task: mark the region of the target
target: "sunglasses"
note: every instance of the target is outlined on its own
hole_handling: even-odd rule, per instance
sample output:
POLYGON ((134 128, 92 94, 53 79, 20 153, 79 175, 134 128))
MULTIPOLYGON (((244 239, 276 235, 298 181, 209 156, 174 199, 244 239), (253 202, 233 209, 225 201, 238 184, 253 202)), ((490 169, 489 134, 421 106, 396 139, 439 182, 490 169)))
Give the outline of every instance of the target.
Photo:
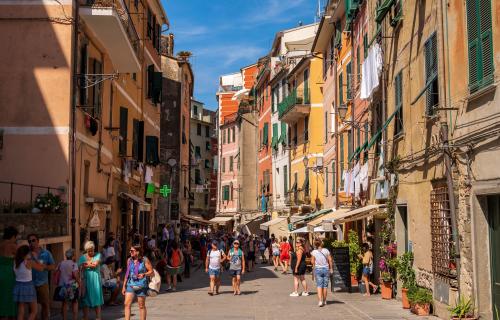
POLYGON ((30 239, 29 238, 28 243, 33 243, 37 242, 37 239, 30 239))

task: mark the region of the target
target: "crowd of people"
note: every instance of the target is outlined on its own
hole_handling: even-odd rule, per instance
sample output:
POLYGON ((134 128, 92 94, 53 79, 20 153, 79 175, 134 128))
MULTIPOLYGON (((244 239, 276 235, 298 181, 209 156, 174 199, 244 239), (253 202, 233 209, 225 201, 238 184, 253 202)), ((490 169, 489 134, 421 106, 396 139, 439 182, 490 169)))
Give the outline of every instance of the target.
MULTIPOLYGON (((70 249, 65 252, 65 259, 57 264, 50 251, 41 247, 37 234, 28 234, 27 243, 18 241, 18 231, 12 227, 5 228, 0 246, 0 279, 3 291, 13 293, 0 299, 0 319, 36 319, 39 305, 41 306, 41 319, 46 320, 50 318, 51 299, 61 302, 61 314, 63 319, 68 319, 68 310, 72 315, 72 319, 79 319, 79 308, 83 309, 83 319, 87 319, 92 310, 96 319, 101 319, 101 307, 106 303, 111 306, 121 304, 119 297, 122 293, 125 319, 129 320, 132 301, 137 300, 140 319, 146 319, 147 313, 145 301, 150 294, 149 281, 157 272, 166 284, 166 291, 176 291, 178 282, 190 277, 193 264, 203 267, 209 278, 209 295, 218 295, 221 283, 221 275, 226 272, 231 276, 233 295, 241 295, 241 276, 255 270, 257 262, 274 267, 274 271, 285 275, 290 272, 293 276, 293 290, 290 297, 309 296, 306 272, 309 267, 317 287, 318 307, 326 305, 328 287, 333 268, 332 257, 328 249, 322 248, 323 242, 319 239, 314 239, 312 247, 308 239, 287 237, 240 234, 233 232, 213 231, 208 228, 195 229, 184 226, 165 225, 159 230, 158 235, 144 236, 132 229, 128 255, 122 255, 122 242, 110 233, 102 250, 98 251, 93 241, 85 241, 82 255, 77 259, 75 250, 70 249), (51 297, 49 286, 51 279, 55 288, 51 297), (127 256, 126 261, 121 261, 121 256, 127 256), (52 271, 52 279, 48 278, 52 271)), ((373 263, 373 256, 368 246, 363 245, 364 254, 359 257, 363 263, 363 278, 369 295, 370 287, 376 290, 377 286, 369 281, 373 263)))

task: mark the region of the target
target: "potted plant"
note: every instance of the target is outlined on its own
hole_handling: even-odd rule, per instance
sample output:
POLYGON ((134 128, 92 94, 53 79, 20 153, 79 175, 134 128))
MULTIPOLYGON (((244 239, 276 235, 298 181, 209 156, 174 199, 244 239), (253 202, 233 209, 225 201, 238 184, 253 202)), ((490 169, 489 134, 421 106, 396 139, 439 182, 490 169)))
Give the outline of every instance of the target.
POLYGON ((416 277, 415 273, 412 267, 413 261, 413 252, 407 252, 397 258, 397 264, 396 269, 398 278, 402 283, 402 304, 404 309, 410 309, 410 304, 407 295, 408 290, 416 285, 416 280, 415 282, 416 277))
POLYGON ((351 284, 353 286, 358 286, 358 275, 362 268, 362 264, 358 256, 361 254, 361 248, 359 244, 359 240, 358 233, 354 230, 350 230, 348 233, 348 240, 349 252, 350 262, 351 284))
POLYGON ((381 273, 382 286, 381 287, 381 293, 382 299, 388 299, 388 300, 392 299, 392 276, 390 272, 386 271, 385 271, 381 273))
POLYGON ((462 296, 460 296, 456 302, 455 306, 448 308, 450 312, 451 319, 461 319, 474 320, 478 318, 474 316, 474 306, 472 301, 470 298, 466 298, 462 296))
POLYGON ((419 287, 414 287, 409 289, 407 295, 408 295, 408 299, 411 305, 411 311, 416 314, 420 316, 428 316, 430 313, 430 305, 432 301, 432 294, 430 290, 425 288, 419 287))

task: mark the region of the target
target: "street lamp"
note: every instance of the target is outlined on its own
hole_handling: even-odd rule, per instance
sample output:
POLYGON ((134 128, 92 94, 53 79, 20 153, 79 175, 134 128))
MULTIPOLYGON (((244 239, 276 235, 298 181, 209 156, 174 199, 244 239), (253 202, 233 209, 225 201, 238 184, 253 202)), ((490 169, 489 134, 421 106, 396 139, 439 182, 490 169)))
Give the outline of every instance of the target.
POLYGON ((343 122, 344 122, 348 109, 347 105, 346 104, 342 104, 338 106, 337 111, 340 118, 343 122))
POLYGON ((306 154, 303 159, 303 163, 305 168, 307 169, 308 165, 308 162, 309 160, 306 154))

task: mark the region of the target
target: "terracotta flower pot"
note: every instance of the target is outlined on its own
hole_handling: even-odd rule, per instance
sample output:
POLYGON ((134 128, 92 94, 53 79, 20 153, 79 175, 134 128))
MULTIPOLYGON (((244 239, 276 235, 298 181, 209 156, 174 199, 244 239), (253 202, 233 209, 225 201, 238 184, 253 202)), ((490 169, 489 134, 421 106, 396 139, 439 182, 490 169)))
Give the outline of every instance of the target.
POLYGON ((392 299, 392 282, 387 282, 383 281, 382 284, 381 289, 381 293, 382 299, 388 299, 388 300, 392 299))
POLYGON ((428 316, 430 313, 430 304, 428 303, 424 304, 413 304, 411 308, 411 311, 417 315, 420 316, 428 316))
POLYGON ((404 309, 410 309, 411 306, 407 296, 408 289, 404 288, 402 288, 402 305, 404 309))
POLYGON ((351 274, 351 286, 358 286, 358 281, 355 274, 351 274))

